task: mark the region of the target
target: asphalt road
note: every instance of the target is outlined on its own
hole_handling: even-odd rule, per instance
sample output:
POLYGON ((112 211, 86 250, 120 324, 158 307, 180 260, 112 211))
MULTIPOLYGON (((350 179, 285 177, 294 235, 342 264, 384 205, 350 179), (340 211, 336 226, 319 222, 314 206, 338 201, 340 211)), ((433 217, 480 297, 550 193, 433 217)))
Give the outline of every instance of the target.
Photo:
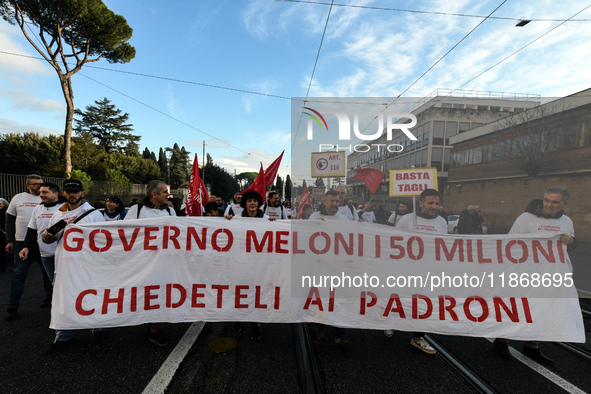
MULTIPOLYGON (((146 341, 146 326, 124 327, 106 330, 108 337, 104 342, 94 343, 89 331, 78 331, 73 346, 61 353, 49 354, 45 351, 53 340, 53 331, 49 329, 50 309, 39 307, 44 296, 39 266, 32 266, 17 319, 10 322, 0 319, 0 391, 4 393, 141 393, 148 386, 187 331, 191 324, 168 324, 164 327, 173 344, 163 349, 146 341)), ((242 331, 236 323, 208 323, 188 349, 168 386, 167 393, 203 392, 208 393, 290 393, 301 392, 293 331, 293 326, 288 324, 264 324, 261 328, 261 340, 250 340, 250 326, 244 323, 242 331), (216 353, 209 349, 210 341, 224 337, 234 338, 239 346, 226 353, 216 353)), ((353 345, 345 350, 332 343, 332 329, 328 328, 325 341, 314 344, 312 351, 318 363, 322 389, 329 393, 423 393, 470 393, 474 389, 440 357, 425 354, 409 345, 410 333, 398 332, 391 338, 386 338, 381 331, 363 330, 347 330, 353 345)), ((542 392, 591 392, 591 361, 554 343, 542 344, 544 352, 556 360, 556 366, 542 369, 535 362, 531 367, 516 359, 508 361, 499 358, 492 352, 492 345, 487 339, 436 335, 436 339, 497 392, 523 393, 542 392)), ((581 248, 571 255, 575 272, 575 282, 582 291, 591 293, 591 244, 583 244, 581 248)), ((7 300, 10 272, 0 273, 0 299, 7 300)), ((591 318, 585 317, 587 337, 591 328, 591 318)), ((523 344, 511 342, 516 355, 523 344)), ((591 351, 589 339, 586 344, 578 345, 583 350, 591 351)), ((584 306, 591 311, 591 300, 582 300, 584 306)))

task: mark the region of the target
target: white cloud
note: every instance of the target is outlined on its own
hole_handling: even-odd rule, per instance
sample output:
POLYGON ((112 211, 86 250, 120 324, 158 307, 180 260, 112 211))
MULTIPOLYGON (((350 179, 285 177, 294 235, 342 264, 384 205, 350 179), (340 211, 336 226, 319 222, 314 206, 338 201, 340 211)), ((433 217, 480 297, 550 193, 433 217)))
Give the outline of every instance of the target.
POLYGON ((38 133, 43 136, 52 135, 60 135, 64 134, 62 129, 61 131, 40 126, 32 124, 21 124, 13 120, 6 119, 4 118, 0 118, 0 133, 4 134, 9 133, 16 133, 21 134, 23 133, 34 132, 38 133))
POLYGON ((56 116, 65 117, 66 105, 64 102, 49 99, 43 100, 36 96, 31 92, 27 90, 21 89, 8 90, 0 87, 0 97, 5 97, 11 108, 15 109, 24 110, 48 112, 56 112, 56 116))
POLYGON ((47 75, 53 72, 44 60, 39 60, 31 57, 40 58, 40 54, 36 52, 30 44, 26 43, 21 44, 19 41, 23 36, 19 28, 3 22, 0 25, 0 47, 4 53, 0 54, 0 67, 3 71, 3 79, 13 75, 19 75, 26 74, 29 76, 40 74, 47 75))

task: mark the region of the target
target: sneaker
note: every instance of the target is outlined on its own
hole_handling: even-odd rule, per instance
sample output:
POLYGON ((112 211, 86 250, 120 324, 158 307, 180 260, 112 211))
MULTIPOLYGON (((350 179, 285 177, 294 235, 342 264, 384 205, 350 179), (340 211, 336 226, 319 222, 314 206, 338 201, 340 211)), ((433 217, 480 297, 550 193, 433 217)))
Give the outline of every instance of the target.
POLYGON ((164 330, 159 330, 154 333, 150 333, 149 336, 149 341, 161 347, 169 346, 168 345, 169 343, 162 331, 164 330))
POLYGON ((7 311, 7 313, 4 319, 6 321, 12 321, 16 319, 18 309, 16 308, 8 308, 7 311))
POLYGON ((435 354, 436 352, 434 348, 432 348, 430 344, 426 341, 424 337, 416 338, 412 337, 410 343, 411 345, 418 348, 424 352, 428 354, 435 354))
POLYGON ((394 334, 394 330, 384 330, 384 335, 387 337, 392 337, 394 334))
POLYGON ((347 338, 343 337, 337 337, 334 339, 334 343, 340 347, 344 347, 347 348, 351 346, 352 344, 347 338))
POLYGON ((49 296, 49 295, 45 297, 40 306, 43 308, 50 307, 52 304, 52 296, 49 296))
POLYGON ((106 339, 106 332, 103 330, 98 331, 92 332, 93 340, 95 343, 101 342, 106 339))
POLYGON ((496 354, 503 358, 507 360, 509 360, 513 359, 513 357, 510 352, 508 345, 508 343, 500 340, 499 339, 495 339, 493 343, 494 350, 496 354))
POLYGON ((527 356, 536 361, 540 363, 548 366, 552 366, 554 365, 554 361, 543 354, 541 352, 538 348, 532 348, 524 345, 522 352, 527 356))
POLYGON ((51 344, 47 349, 47 353, 54 353, 59 352, 66 349, 70 347, 73 341, 73 339, 69 339, 71 340, 63 341, 56 341, 51 344))

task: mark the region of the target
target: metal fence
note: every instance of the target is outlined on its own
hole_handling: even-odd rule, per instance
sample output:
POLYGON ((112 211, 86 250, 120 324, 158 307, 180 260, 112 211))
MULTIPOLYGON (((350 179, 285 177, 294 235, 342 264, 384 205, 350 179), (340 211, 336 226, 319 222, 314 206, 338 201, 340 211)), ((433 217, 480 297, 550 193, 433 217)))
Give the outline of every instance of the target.
MULTIPOLYGON (((97 199, 105 200, 110 195, 118 195, 123 201, 127 207, 134 198, 140 199, 145 195, 146 185, 142 184, 130 184, 109 182, 97 181, 83 181, 82 182, 84 186, 85 193, 85 197, 93 206, 97 199)), ((0 174, 0 197, 10 201, 13 196, 19 193, 26 191, 26 175, 0 174)), ((50 182, 59 185, 62 189, 65 178, 48 177, 42 176, 44 182, 50 182)))

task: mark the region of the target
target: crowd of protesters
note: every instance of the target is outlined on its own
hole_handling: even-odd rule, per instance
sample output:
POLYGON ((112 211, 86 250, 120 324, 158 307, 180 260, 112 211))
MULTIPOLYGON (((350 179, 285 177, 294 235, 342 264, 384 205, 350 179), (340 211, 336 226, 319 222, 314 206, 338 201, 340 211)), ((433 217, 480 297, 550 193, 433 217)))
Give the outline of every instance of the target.
MULTIPOLYGON (((21 299, 30 267, 36 263, 42 271, 45 296, 40 307, 50 307, 52 302, 52 284, 55 273, 54 254, 67 224, 142 219, 176 216, 186 216, 185 207, 179 199, 171 197, 167 185, 159 180, 151 181, 146 188, 146 195, 140 199, 133 199, 128 209, 119 196, 113 195, 97 200, 94 208, 86 199, 82 181, 70 179, 64 182, 62 192, 56 184, 43 182, 40 176, 31 173, 26 180, 26 191, 13 196, 10 202, 0 198, 1 246, 6 253, 0 253, 0 270, 8 270, 7 257, 13 261, 5 320, 11 321, 17 318, 21 299)), ((406 230, 446 233, 448 216, 441 203, 439 191, 428 189, 421 193, 415 213, 409 201, 399 201, 392 213, 368 200, 360 204, 348 196, 344 185, 326 192, 322 202, 292 206, 290 201, 281 202, 278 192, 270 191, 265 197, 254 191, 234 195, 233 202, 227 203, 221 197, 211 196, 210 201, 201 208, 204 217, 218 216, 230 220, 234 217, 261 218, 269 221, 294 219, 355 221, 387 225, 406 230)), ((536 232, 549 220, 560 224, 556 230, 562 234, 560 240, 571 250, 577 246, 572 223, 562 210, 569 200, 568 189, 553 186, 544 193, 544 200, 533 200, 512 227, 510 234, 536 232)), ((484 219, 478 205, 470 205, 459 214, 458 234, 483 234, 484 219)), ((162 322, 147 324, 147 339, 158 346, 168 345, 162 322)), ((63 350, 72 343, 74 332, 70 330, 58 330, 54 341, 47 350, 51 353, 63 350)), ((536 342, 527 342, 523 352, 544 365, 552 365, 553 361, 541 353, 536 342)), ((437 353, 424 338, 424 333, 416 332, 411 335, 411 345, 430 355, 437 353)), ((509 360, 511 356, 505 339, 497 339, 494 343, 495 353, 509 360)), ((346 347, 351 345, 344 328, 335 328, 334 344, 346 347)), ((260 323, 251 323, 251 339, 260 339, 260 323)), ((103 329, 92 329, 94 341, 102 341, 106 337, 103 329)), ((324 325, 315 325, 316 340, 324 341, 324 325)), ((393 330, 385 330, 385 336, 392 336, 393 330)))

